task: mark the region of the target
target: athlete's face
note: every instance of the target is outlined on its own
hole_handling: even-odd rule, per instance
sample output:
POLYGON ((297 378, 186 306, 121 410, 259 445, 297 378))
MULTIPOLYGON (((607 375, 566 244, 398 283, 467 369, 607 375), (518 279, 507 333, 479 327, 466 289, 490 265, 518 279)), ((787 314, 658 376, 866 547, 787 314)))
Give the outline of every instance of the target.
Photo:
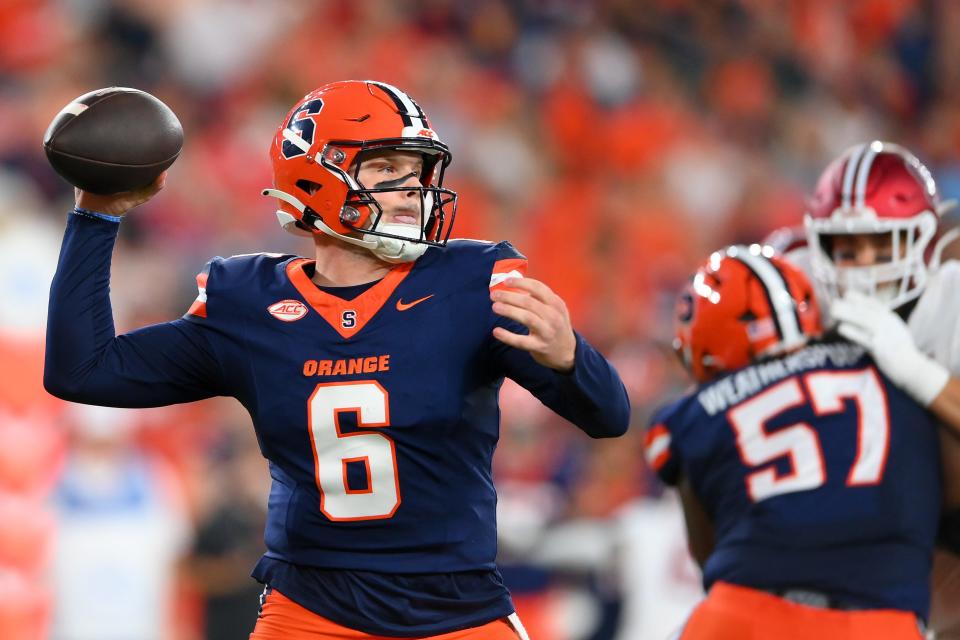
POLYGON ((396 223, 420 226, 422 212, 420 192, 416 188, 421 186, 420 179, 423 169, 423 157, 420 153, 396 150, 383 150, 367 153, 360 162, 357 179, 365 188, 375 188, 411 186, 410 191, 400 190, 372 194, 383 210, 382 224, 396 223))
MULTIPOLYGON (((839 234, 832 236, 830 243, 831 257, 835 265, 839 267, 858 267, 871 266, 891 262, 893 258, 893 238, 891 233, 878 233, 876 234, 839 234)), ((906 250, 905 242, 900 242, 901 254, 906 250)))

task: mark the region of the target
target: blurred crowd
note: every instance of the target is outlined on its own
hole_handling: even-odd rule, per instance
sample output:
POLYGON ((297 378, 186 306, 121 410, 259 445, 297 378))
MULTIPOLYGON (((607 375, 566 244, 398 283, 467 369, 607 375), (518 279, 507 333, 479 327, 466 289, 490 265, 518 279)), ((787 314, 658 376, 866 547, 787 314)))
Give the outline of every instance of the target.
POLYGON ((113 266, 112 297, 118 331, 179 317, 195 297, 194 276, 210 256, 263 251, 308 254, 311 246, 282 232, 261 189, 271 184, 267 148, 287 109, 304 93, 330 80, 371 78, 395 84, 415 96, 454 153, 446 184, 462 195, 453 236, 511 240, 530 260, 530 274, 548 282, 568 303, 576 326, 612 358, 630 388, 636 427, 624 440, 592 443, 514 385, 504 386, 502 444, 495 460, 500 492, 501 562, 526 624, 539 640, 657 639, 679 624, 699 594, 698 577, 686 555, 678 508, 644 468, 638 434, 651 410, 687 384, 670 348, 673 296, 698 261, 724 243, 757 241, 775 228, 800 222, 806 193, 827 161, 853 143, 879 137, 903 143, 929 164, 946 198, 960 194, 960 7, 946 0, 480 0, 3 0, 0 4, 0 628, 4 639, 189 640, 245 637, 255 617, 257 586, 247 574, 258 557, 268 475, 243 409, 226 400, 137 412, 69 407, 45 395, 41 382, 46 297, 73 191, 46 164, 40 142, 49 120, 73 97, 107 85, 131 86, 152 92, 170 105, 182 120, 186 143, 161 196, 127 217, 113 266))

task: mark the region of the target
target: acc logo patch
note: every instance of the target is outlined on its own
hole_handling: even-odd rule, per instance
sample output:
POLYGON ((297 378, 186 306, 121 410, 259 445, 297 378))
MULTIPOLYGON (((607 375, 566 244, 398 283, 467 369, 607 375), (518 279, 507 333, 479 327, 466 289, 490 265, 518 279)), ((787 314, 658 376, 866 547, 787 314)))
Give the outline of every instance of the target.
POLYGON ((285 299, 277 302, 269 306, 266 310, 274 317, 285 322, 292 322, 303 318, 308 312, 306 305, 299 301, 291 299, 285 299))

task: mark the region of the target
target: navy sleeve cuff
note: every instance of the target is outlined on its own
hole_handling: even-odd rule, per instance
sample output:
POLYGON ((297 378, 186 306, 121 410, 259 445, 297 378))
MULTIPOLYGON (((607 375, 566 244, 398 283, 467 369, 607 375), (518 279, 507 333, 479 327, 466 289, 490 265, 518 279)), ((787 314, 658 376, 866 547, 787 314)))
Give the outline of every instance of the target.
POLYGON ((611 364, 584 339, 582 335, 574 331, 577 342, 573 369, 568 372, 554 372, 560 379, 562 393, 570 397, 581 396, 598 411, 591 420, 595 429, 584 430, 593 437, 622 435, 629 428, 630 414, 630 405, 627 393, 621 380, 611 364))
POLYGON ((122 216, 116 216, 103 213, 97 212, 79 207, 75 207, 70 213, 89 218, 102 220, 114 223, 120 223, 122 219, 122 216))

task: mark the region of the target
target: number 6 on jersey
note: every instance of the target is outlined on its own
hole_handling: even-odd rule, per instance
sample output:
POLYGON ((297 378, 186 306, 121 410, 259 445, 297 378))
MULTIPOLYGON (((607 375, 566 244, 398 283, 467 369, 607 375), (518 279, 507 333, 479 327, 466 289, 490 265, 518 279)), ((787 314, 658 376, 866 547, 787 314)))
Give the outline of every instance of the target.
POLYGON ((331 521, 352 521, 391 518, 401 502, 394 441, 383 433, 341 433, 339 422, 341 413, 356 413, 358 428, 389 427, 389 395, 381 385, 374 381, 340 383, 324 383, 317 386, 308 402, 309 426, 314 452, 316 481, 320 494, 320 509, 331 521), (366 470, 367 484, 365 489, 351 489, 348 480, 348 463, 363 464, 366 470))

